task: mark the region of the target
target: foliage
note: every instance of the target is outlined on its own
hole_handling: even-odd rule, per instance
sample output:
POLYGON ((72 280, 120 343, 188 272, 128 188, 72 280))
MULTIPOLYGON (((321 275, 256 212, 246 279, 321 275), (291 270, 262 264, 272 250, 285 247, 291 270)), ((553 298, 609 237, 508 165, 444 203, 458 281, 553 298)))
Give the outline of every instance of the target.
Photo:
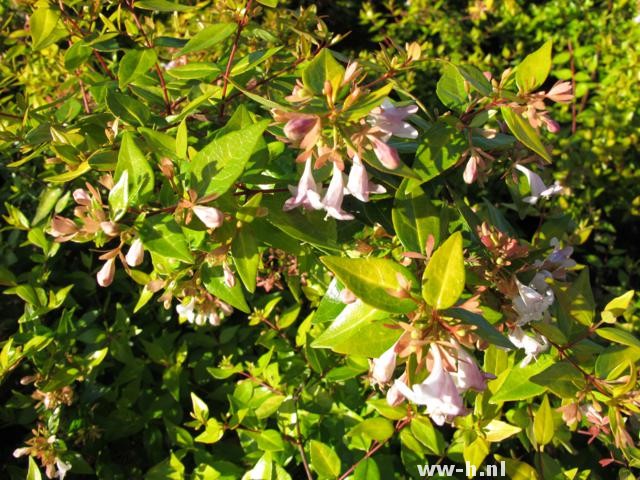
MULTIPOLYGON (((629 277, 615 288, 572 257, 574 246, 596 258, 596 245, 586 242, 592 228, 601 233, 610 227, 585 213, 589 198, 618 198, 615 188, 600 194, 601 171, 578 185, 566 173, 584 150, 619 166, 631 147, 621 139, 603 149, 596 139, 613 128, 637 128, 613 114, 602 124, 590 124, 601 105, 611 106, 609 77, 582 81, 583 63, 569 77, 561 66, 590 56, 548 34, 512 1, 471 14, 472 33, 444 19, 450 6, 430 10, 443 38, 418 38, 430 29, 403 16, 388 27, 393 41, 353 62, 313 7, 289 9, 273 0, 179 3, 162 0, 111 2, 42 2, 1 5, 0 139, 3 213, 0 272, 5 314, 0 327, 2 474, 8 478, 77 477, 165 479, 420 478, 419 466, 445 463, 484 465, 502 461, 513 478, 630 478, 639 466, 638 319, 629 277), (478 68, 481 37, 494 12, 501 12, 502 57, 492 57, 490 73, 478 68), (583 98, 594 88, 576 119, 576 135, 568 135, 574 97, 583 98), (437 75, 427 54, 437 45, 451 45, 456 55, 440 49, 437 75)), ((382 25, 369 4, 362 13, 378 32, 382 25)), ((606 60, 608 75, 624 67, 619 55, 606 60)), ((632 178, 621 171, 605 178, 622 186, 632 178)), ((539 16, 550 16, 561 2, 547 2, 539 16)), ((409 2, 409 13, 427 3, 409 2)), ((606 43, 608 30, 592 38, 606 43)))

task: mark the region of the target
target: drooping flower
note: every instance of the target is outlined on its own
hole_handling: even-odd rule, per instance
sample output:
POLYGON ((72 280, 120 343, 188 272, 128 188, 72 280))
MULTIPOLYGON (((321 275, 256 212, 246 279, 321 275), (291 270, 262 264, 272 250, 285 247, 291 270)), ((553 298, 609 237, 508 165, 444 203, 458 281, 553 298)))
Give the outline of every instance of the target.
POLYGON ((215 311, 211 309, 209 311, 199 310, 195 297, 192 297, 190 301, 186 304, 181 303, 176 306, 176 310, 180 318, 184 318, 190 323, 200 326, 205 325, 207 322, 214 326, 218 326, 220 323, 220 315, 215 311))
POLYGON ((96 276, 97 282, 101 287, 106 287, 110 285, 113 281, 115 273, 115 258, 111 258, 106 261, 98 272, 96 276))
POLYGON ((74 201, 78 204, 83 206, 87 206, 91 204, 91 198, 89 194, 86 190, 80 188, 75 190, 74 191, 72 195, 73 195, 74 201))
POLYGON ((403 107, 397 107, 388 99, 384 99, 382 105, 373 109, 369 115, 369 119, 372 125, 389 136, 393 135, 402 138, 414 139, 418 137, 418 131, 409 123, 405 121, 406 117, 417 112, 419 108, 415 105, 411 105, 403 107))
POLYGON ((348 177, 347 188, 348 192, 356 198, 363 202, 368 202, 370 193, 385 193, 386 189, 382 186, 374 183, 370 181, 365 167, 358 155, 354 155, 352 159, 352 165, 348 177))
POLYGON ((290 140, 295 143, 302 141, 305 137, 314 127, 318 120, 318 117, 314 115, 299 114, 289 120, 285 125, 283 129, 286 137, 290 140))
POLYGON ((460 393, 464 392, 471 389, 478 391, 484 391, 487 387, 487 380, 495 378, 495 376, 482 371, 478 366, 475 359, 463 348, 458 345, 457 352, 457 372, 450 373, 460 393))
POLYGON ((574 96, 572 90, 572 86, 571 82, 566 81, 562 82, 558 82, 544 95, 549 99, 556 102, 561 103, 566 103, 571 101, 574 96))
POLYGON ((475 182, 477 178, 478 170, 478 165, 480 158, 476 155, 471 155, 469 159, 466 164, 463 174, 463 179, 467 184, 471 184, 475 182))
POLYGON ((218 209, 214 207, 208 207, 200 205, 196 205, 192 207, 193 212, 202 222, 206 227, 211 229, 220 227, 224 220, 224 216, 223 212, 218 209))
POLYGON ((395 169, 399 167, 401 163, 399 155, 396 149, 392 147, 374 135, 368 135, 367 138, 371 141, 374 153, 380 162, 388 169, 395 169))
POLYGON ((437 346, 433 346, 431 350, 433 358, 433 364, 430 375, 420 384, 414 384, 411 389, 403 382, 397 380, 395 384, 399 390, 407 399, 416 404, 427 406, 426 412, 437 425, 442 425, 446 422, 450 422, 453 418, 465 414, 465 410, 462 398, 458 392, 456 385, 450 373, 443 368, 441 355, 437 346))
POLYGON ((553 304, 555 297, 552 289, 544 282, 544 278, 537 275, 529 286, 523 284, 516 278, 516 283, 518 290, 518 295, 512 299, 514 309, 518 315, 517 325, 521 326, 531 322, 541 320, 550 306, 553 304))
POLYGON ((400 390, 399 385, 406 385, 406 371, 391 385, 387 391, 386 396, 386 400, 389 406, 397 406, 405 401, 405 397, 400 390))
POLYGON ((140 238, 136 238, 131 245, 125 257, 126 262, 129 266, 134 267, 139 265, 143 262, 144 258, 144 249, 143 244, 140 238))
POLYGON ((520 365, 522 367, 526 366, 540 354, 546 351, 549 347, 548 340, 544 336, 534 332, 530 335, 526 333, 523 329, 517 326, 508 334, 508 338, 516 347, 525 351, 525 356, 520 365))
POLYGON ((540 198, 548 198, 561 192, 564 188, 556 181, 552 186, 546 186, 539 175, 524 166, 518 164, 514 167, 525 175, 529 184, 531 195, 523 198, 523 201, 532 205, 537 203, 540 198))
POLYGON ((51 224, 51 229, 49 233, 54 237, 57 242, 64 242, 70 240, 77 235, 80 231, 80 229, 73 220, 57 215, 53 217, 51 224))
POLYGON ((385 384, 391 381, 396 365, 397 352, 395 351, 396 347, 395 343, 379 357, 372 360, 372 367, 371 376, 375 383, 380 384, 385 384))
POLYGON ((326 193, 322 200, 322 205, 327 213, 327 217, 332 217, 339 220, 352 220, 354 216, 342 210, 342 203, 344 195, 344 182, 343 175, 337 164, 334 161, 333 166, 332 178, 326 193))
POLYGON ((235 276, 233 272, 227 263, 225 263, 227 262, 223 263, 223 268, 224 282, 229 288, 233 288, 235 285, 236 281, 235 276))
POLYGON ((320 197, 320 187, 315 181, 312 171, 312 158, 306 159, 304 170, 297 187, 290 186, 289 189, 293 196, 284 203, 283 210, 288 211, 301 206, 306 209, 322 209, 323 207, 320 197))

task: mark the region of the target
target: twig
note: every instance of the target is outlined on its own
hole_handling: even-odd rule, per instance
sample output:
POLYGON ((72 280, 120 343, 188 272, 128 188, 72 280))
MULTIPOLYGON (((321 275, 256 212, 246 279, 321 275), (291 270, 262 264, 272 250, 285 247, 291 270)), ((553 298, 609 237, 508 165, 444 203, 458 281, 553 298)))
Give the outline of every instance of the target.
POLYGON ((577 115, 575 95, 576 88, 575 71, 574 52, 571 40, 569 40, 567 44, 570 56, 571 81, 572 85, 572 91, 574 96, 571 107, 572 116, 571 133, 575 134, 577 127, 577 115))
POLYGON ((82 97, 83 105, 85 113, 89 114, 91 111, 90 109, 88 95, 81 77, 79 71, 76 71, 76 73, 78 80, 82 97))
MULTIPOLYGON (((227 90, 231 68, 238 46, 242 31, 248 22, 248 15, 253 2, 253 0, 248 0, 242 16, 238 23, 238 27, 226 67, 223 79, 223 85, 221 95, 221 99, 224 100, 227 90)), ((220 109, 219 117, 221 120, 224 116, 225 104, 223 100, 220 109)))

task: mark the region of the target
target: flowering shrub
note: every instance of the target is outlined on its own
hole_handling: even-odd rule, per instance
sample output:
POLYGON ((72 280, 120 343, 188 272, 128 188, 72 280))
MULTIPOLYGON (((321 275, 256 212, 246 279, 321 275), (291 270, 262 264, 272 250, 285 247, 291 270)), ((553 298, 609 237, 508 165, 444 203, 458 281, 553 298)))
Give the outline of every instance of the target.
POLYGON ((553 78, 553 41, 542 42, 513 68, 488 73, 466 62, 443 61, 434 94, 446 112, 401 86, 426 59, 420 43, 388 43, 367 62, 347 58, 313 7, 289 10, 271 0, 190 5, 162 0, 140 0, 117 3, 47 2, 5 7, 0 124, 4 179, 1 280, 6 310, 0 356, 3 408, 3 473, 12 478, 73 477, 174 479, 261 478, 420 478, 418 465, 441 463, 490 464, 502 460, 511 478, 631 478, 640 461, 637 414, 640 410, 637 370, 640 354, 632 290, 612 299, 594 298, 588 266, 573 259, 573 248, 585 241, 584 231, 563 213, 574 198, 565 184, 551 179, 555 156, 546 139, 561 130, 555 109, 574 100, 573 82, 553 78))

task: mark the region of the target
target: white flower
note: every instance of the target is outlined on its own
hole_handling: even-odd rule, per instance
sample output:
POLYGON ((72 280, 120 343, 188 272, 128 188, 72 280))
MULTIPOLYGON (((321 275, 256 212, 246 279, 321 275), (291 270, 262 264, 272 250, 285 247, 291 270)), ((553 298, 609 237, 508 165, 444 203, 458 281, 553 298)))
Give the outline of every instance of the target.
POLYGON ((531 195, 523 198, 523 201, 532 205, 537 203, 540 198, 548 198, 561 192, 564 188, 556 181, 552 186, 546 186, 539 175, 524 166, 518 164, 514 167, 522 172, 526 177, 530 187, 530 191, 531 195))
POLYGON ((523 349, 526 355, 519 366, 523 367, 526 366, 540 354, 547 350, 549 346, 548 340, 542 335, 535 333, 529 335, 523 331, 521 327, 515 327, 508 335, 509 340, 518 348, 523 349))
POLYGON ((192 297, 190 301, 186 305, 181 303, 176 306, 176 311, 181 318, 186 318, 192 324, 194 320, 196 315, 194 310, 196 303, 195 298, 192 297))
POLYGON ((555 298, 552 290, 544 281, 545 275, 539 272, 529 286, 522 284, 516 277, 516 283, 518 290, 518 295, 512 299, 514 309, 518 315, 517 325, 521 326, 533 321, 537 321, 542 319, 548 309, 553 303, 555 298))
POLYGON ((65 478, 67 471, 71 469, 72 465, 69 463, 65 462, 58 458, 56 458, 55 464, 56 462, 57 472, 56 477, 57 477, 61 480, 65 478))
POLYGON ((106 287, 110 285, 113 281, 115 273, 115 258, 111 258, 106 261, 98 272, 96 276, 98 284, 102 287, 106 287))
POLYGON ((313 176, 311 158, 308 158, 305 163, 305 167, 297 187, 290 186, 289 189, 293 196, 286 201, 282 209, 288 211, 301 206, 306 209, 313 209, 318 210, 324 208, 320 199, 320 187, 315 181, 313 176))
POLYGON ((326 193, 322 200, 322 204, 327 213, 327 217, 332 217, 341 220, 352 220, 354 216, 342 210, 342 203, 344 195, 344 182, 343 175, 337 164, 334 161, 333 168, 332 178, 326 193))
POLYGON ((393 135, 402 138, 414 139, 418 137, 418 131, 410 124, 403 120, 408 116, 417 112, 419 108, 415 105, 411 105, 404 107, 396 107, 389 99, 385 99, 380 107, 373 109, 369 115, 369 119, 372 125, 388 135, 389 136, 393 135))
POLYGON ((459 392, 461 393, 471 389, 478 391, 484 391, 487 387, 487 380, 495 378, 494 375, 483 372, 478 366, 475 359, 462 347, 458 345, 457 352, 457 371, 451 374, 459 392))
POLYGON ((353 196, 363 202, 368 202, 370 193, 385 193, 386 189, 382 186, 369 181, 368 175, 365 166, 357 155, 353 156, 351 169, 349 175, 346 190, 353 196))
POLYGON ((391 381, 396 365, 397 354, 395 350, 396 345, 395 343, 379 357, 372 360, 372 379, 379 384, 385 384, 391 381))
POLYGON ((442 425, 446 422, 450 422, 454 417, 466 414, 461 396, 450 373, 443 368, 441 356, 437 346, 433 346, 431 350, 433 358, 433 364, 430 375, 420 384, 414 384, 411 389, 405 383, 398 380, 395 383, 400 392, 409 400, 414 403, 420 405, 426 405, 426 412, 437 425, 442 425))
POLYGON ((129 266, 134 267, 139 265, 143 262, 144 256, 144 248, 142 242, 139 238, 136 238, 131 245, 125 257, 126 262, 129 266))
POLYGON ((192 209, 194 213, 202 222, 206 227, 211 229, 219 227, 222 225, 224 218, 223 212, 218 209, 214 207, 209 207, 198 205, 194 205, 192 209))

